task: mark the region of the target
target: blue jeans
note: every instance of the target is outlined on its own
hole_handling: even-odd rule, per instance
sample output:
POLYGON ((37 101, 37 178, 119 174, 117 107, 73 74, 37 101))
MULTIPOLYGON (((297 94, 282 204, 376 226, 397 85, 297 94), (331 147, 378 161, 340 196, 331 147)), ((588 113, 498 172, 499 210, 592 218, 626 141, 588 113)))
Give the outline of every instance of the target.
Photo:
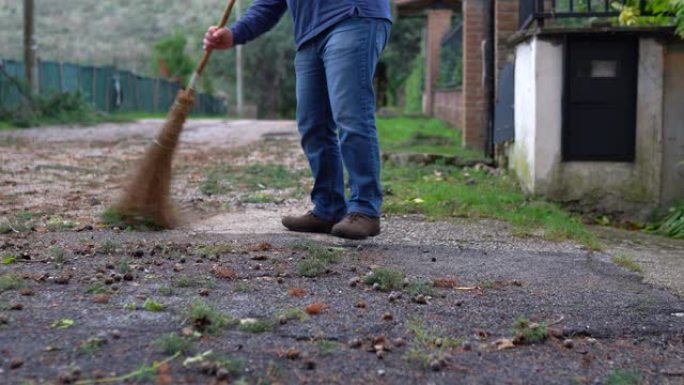
POLYGON ((309 161, 315 182, 310 196, 314 205, 313 213, 324 221, 339 221, 346 213, 356 212, 379 218, 382 201, 382 190, 380 182, 380 157, 377 130, 375 123, 375 97, 373 87, 373 80, 377 63, 389 37, 391 22, 380 19, 353 17, 339 23, 298 49, 295 60, 297 83, 297 119, 302 147, 309 161), (351 193, 348 201, 345 197, 343 164, 348 173, 351 193))

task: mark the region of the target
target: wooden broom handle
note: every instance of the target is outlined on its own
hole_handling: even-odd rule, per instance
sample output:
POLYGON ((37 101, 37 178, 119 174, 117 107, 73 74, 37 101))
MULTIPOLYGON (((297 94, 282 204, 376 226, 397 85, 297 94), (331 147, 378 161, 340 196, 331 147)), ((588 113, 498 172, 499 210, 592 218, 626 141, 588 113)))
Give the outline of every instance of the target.
MULTIPOLYGON (((222 18, 218 26, 219 29, 225 27, 232 12, 236 0, 229 0, 228 5, 227 5, 222 18)), ((210 49, 205 51, 203 56, 201 60, 196 68, 195 73, 198 76, 202 74, 211 56, 212 50, 210 49)))

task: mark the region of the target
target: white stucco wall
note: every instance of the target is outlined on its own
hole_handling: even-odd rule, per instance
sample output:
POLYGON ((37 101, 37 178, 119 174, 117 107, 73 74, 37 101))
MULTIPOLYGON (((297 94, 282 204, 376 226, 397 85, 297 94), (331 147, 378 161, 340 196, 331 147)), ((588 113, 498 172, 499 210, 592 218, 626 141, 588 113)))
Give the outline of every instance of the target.
POLYGON ((516 173, 524 190, 530 193, 535 192, 535 176, 534 169, 535 161, 536 113, 536 83, 535 78, 536 68, 535 61, 536 39, 531 39, 516 48, 514 104, 514 114, 515 140, 510 157, 511 161, 509 163, 516 173))
POLYGON ((663 44, 653 39, 641 39, 639 43, 637 114, 636 159, 634 163, 616 162, 562 162, 561 154, 563 78, 564 59, 562 39, 533 37, 517 47, 516 56, 515 100, 515 142, 511 155, 511 164, 526 191, 530 193, 545 195, 552 199, 562 201, 578 201, 610 211, 626 212, 638 217, 644 217, 659 203, 661 183, 663 109, 663 77, 664 55, 663 44))

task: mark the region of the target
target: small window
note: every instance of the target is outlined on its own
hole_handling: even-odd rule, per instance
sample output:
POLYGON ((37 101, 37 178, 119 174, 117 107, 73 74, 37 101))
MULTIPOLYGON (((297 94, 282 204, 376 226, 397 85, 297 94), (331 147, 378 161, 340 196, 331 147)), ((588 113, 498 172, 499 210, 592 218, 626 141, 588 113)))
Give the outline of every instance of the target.
POLYGON ((618 62, 610 60, 590 60, 592 61, 587 61, 578 66, 578 71, 577 76, 580 78, 614 78, 618 77, 618 62))

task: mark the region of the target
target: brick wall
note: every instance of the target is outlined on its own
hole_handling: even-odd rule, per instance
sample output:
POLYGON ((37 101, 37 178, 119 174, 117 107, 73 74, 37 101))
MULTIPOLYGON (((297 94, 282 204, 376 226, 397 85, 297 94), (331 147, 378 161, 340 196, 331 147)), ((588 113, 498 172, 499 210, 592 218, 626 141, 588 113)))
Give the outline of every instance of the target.
POLYGON ((454 127, 461 127, 463 116, 463 92, 461 88, 450 90, 439 90, 434 92, 433 100, 434 116, 447 122, 454 127))
POLYGON ((498 80, 498 72, 508 60, 509 56, 513 55, 515 49, 514 45, 508 43, 508 39, 518 30, 518 0, 495 0, 495 42, 496 46, 495 55, 496 77, 498 80))
POLYGON ((451 29, 451 20, 453 15, 453 11, 449 9, 431 9, 427 11, 426 44, 426 56, 425 79, 425 85, 423 103, 423 113, 428 116, 433 116, 433 96, 436 82, 438 78, 440 63, 441 42, 446 33, 451 29))
POLYGON ((463 46, 464 56, 463 61, 464 65, 463 88, 464 92, 463 135, 463 142, 466 147, 484 149, 485 133, 487 125, 487 106, 486 93, 483 80, 484 70, 482 45, 487 36, 489 13, 488 0, 463 0, 463 7, 464 23, 463 46))

